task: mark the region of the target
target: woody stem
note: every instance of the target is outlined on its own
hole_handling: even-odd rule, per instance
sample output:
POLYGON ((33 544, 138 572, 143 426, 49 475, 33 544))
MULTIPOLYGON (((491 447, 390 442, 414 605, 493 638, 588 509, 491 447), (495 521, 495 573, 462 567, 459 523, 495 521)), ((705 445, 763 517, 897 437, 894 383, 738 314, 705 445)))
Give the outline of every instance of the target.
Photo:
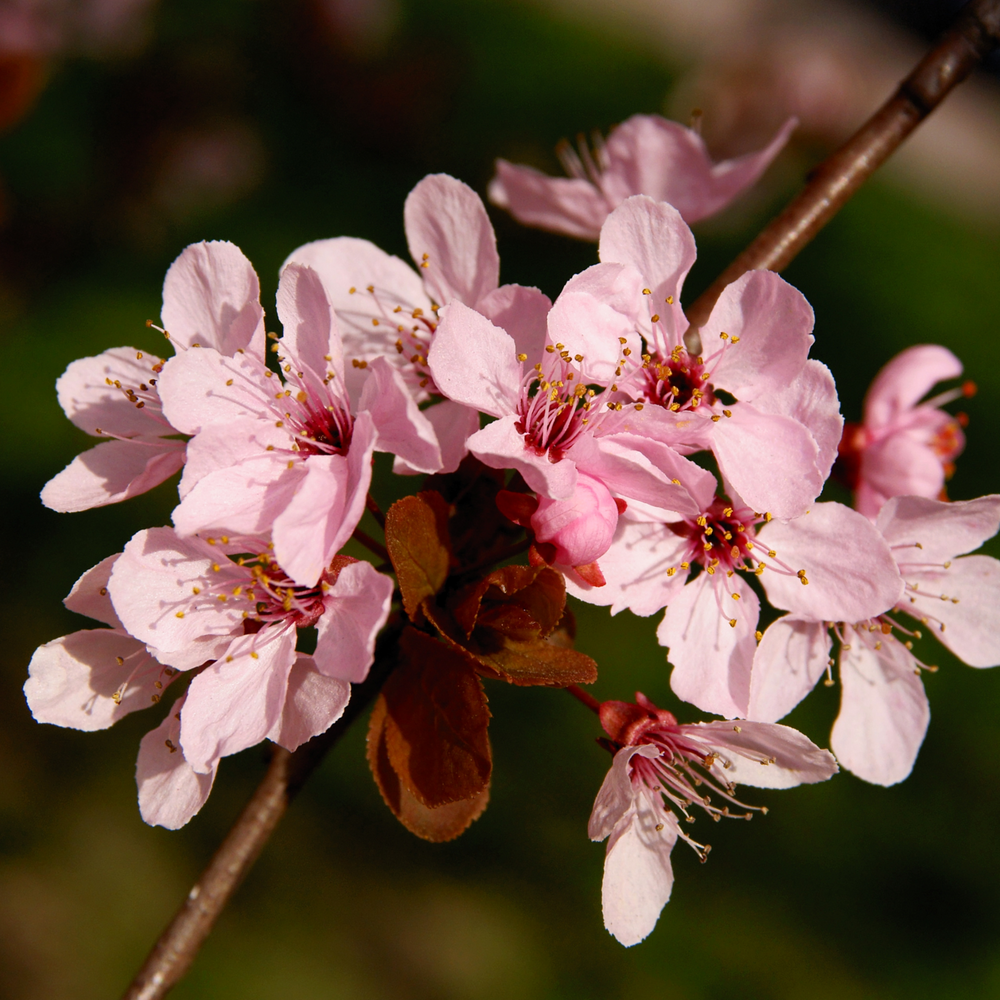
POLYGON ((723 289, 747 271, 758 269, 782 271, 850 199, 857 190, 923 120, 1000 42, 1000 0, 971 0, 885 104, 838 150, 812 171, 805 187, 686 311, 693 327, 703 326, 723 289))
POLYGON ((325 733, 302 745, 294 753, 275 745, 267 773, 170 923, 162 933, 124 995, 122 1000, 159 1000, 184 976, 226 905, 255 861, 295 795, 326 754, 376 697, 394 665, 398 628, 388 628, 380 637, 375 660, 366 680, 352 687, 352 696, 343 716, 325 733))

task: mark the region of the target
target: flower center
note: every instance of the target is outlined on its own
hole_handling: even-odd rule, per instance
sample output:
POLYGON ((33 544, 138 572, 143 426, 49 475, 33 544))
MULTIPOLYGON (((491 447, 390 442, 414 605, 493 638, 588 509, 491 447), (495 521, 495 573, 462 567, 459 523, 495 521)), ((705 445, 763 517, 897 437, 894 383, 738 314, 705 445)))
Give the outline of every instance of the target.
POLYGON ((578 373, 564 358, 548 366, 549 374, 545 376, 540 362, 525 377, 517 409, 516 430, 524 436, 525 444, 539 455, 547 454, 551 462, 558 462, 572 445, 585 431, 591 419, 589 415, 596 391, 577 379, 578 373))
POLYGON ((698 410, 702 406, 710 407, 716 400, 714 388, 708 381, 709 374, 702 357, 692 357, 682 346, 676 346, 666 359, 652 355, 646 355, 643 360, 641 388, 646 401, 663 406, 673 412, 698 410))

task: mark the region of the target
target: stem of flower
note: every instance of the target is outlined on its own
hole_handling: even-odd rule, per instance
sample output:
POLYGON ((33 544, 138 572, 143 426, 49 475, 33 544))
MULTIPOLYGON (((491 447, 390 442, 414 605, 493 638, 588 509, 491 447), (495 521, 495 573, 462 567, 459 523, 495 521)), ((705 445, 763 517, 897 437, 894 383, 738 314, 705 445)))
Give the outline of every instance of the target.
POLYGON ((266 775, 170 923, 160 936, 124 995, 122 1000, 159 1000, 183 977, 228 902, 257 858, 292 799, 326 754, 376 697, 395 664, 395 648, 400 626, 396 623, 389 626, 380 636, 373 665, 366 680, 352 688, 352 696, 343 716, 326 732, 291 752, 276 745, 266 775))
POLYGON ((1000 0, 970 0, 891 98, 838 150, 811 172, 806 186, 686 311, 692 326, 699 327, 706 321, 722 290, 748 270, 782 271, 850 199, 857 190, 933 109, 1000 43, 1000 0))
POLYGON ((390 558, 387 549, 360 528, 356 528, 352 535, 354 539, 367 548, 386 563, 390 563, 390 558))
POLYGON ((366 508, 372 515, 381 528, 385 528, 385 516, 370 493, 366 495, 366 508))
POLYGON ((577 685, 568 685, 563 689, 566 691, 596 714, 600 714, 600 707, 601 703, 595 698, 577 685))

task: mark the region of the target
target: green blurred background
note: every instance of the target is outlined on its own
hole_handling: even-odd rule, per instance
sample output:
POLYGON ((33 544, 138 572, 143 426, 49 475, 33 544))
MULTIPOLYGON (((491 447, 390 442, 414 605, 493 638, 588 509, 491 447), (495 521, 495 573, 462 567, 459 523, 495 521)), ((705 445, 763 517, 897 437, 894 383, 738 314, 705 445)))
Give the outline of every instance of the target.
MULTIPOLYGON (((64 420, 53 383, 71 359, 122 344, 162 350, 144 320, 158 317, 163 273, 186 243, 229 238, 254 261, 271 315, 278 267, 291 248, 312 239, 349 233, 405 256, 402 199, 425 172, 448 171, 484 192, 496 155, 558 171, 552 148, 561 137, 664 108, 681 68, 650 43, 533 5, 495 0, 431 0, 375 5, 266 0, 162 0, 141 43, 109 56, 51 53, 29 65, 33 90, 0 136, 0 321, 7 387, 0 396, 3 421, 4 557, 12 576, 5 600, 0 738, 0 997, 29 1000, 118 996, 264 771, 267 752, 259 747, 225 761, 207 807, 175 834, 143 825, 136 809, 133 769, 139 739, 156 721, 134 714, 106 733, 84 734, 33 723, 20 691, 34 646, 86 624, 59 604, 79 574, 145 526, 169 521, 175 483, 121 506, 61 516, 40 507, 38 490, 89 441, 64 420)), ((1000 997, 1000 672, 974 671, 929 648, 942 671, 925 678, 934 717, 914 774, 888 791, 843 774, 824 786, 749 796, 772 808, 767 818, 701 829, 715 849, 705 867, 681 844, 674 853, 675 894, 647 942, 625 951, 604 932, 599 908, 603 847, 587 841, 585 821, 608 762, 592 716, 560 691, 489 686, 496 765, 490 809, 457 843, 433 846, 411 837, 387 812, 366 770, 362 725, 349 734, 302 793, 176 994, 177 998, 619 998, 642 993, 667 998, 1000 997)), ((817 309, 815 354, 835 371, 847 419, 858 419, 865 387, 882 364, 907 344, 935 341, 954 349, 981 390, 967 405, 970 442, 949 491, 958 500, 997 490, 1000 419, 991 404, 1000 390, 1000 225, 993 216, 971 221, 901 185, 875 180, 786 272, 817 309)), ((698 715, 674 699, 652 621, 580 608, 578 644, 601 664, 596 696, 627 698, 637 687, 687 720, 698 715)), ((687 287, 689 301, 749 239, 825 152, 825 139, 806 131, 753 196, 696 231, 701 255, 687 287)), ((505 280, 538 285, 554 298, 565 279, 595 260, 594 247, 524 229, 493 210, 505 280)), ((820 687, 790 720, 825 745, 840 692, 820 687)), ((386 502, 403 487, 382 474, 377 487, 386 502)))

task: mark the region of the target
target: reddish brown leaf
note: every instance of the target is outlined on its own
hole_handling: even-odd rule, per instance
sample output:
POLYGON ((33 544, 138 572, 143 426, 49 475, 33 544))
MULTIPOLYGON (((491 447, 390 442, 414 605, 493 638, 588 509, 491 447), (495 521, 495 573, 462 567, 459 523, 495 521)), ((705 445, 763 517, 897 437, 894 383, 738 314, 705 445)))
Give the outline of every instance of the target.
POLYGON ((448 531, 448 507, 440 494, 430 491, 406 497, 392 505, 386 515, 385 534, 386 544, 401 590, 404 608, 411 620, 420 620, 419 607, 425 598, 434 596, 443 586, 447 577, 451 558, 448 531))
POLYGON ((571 684, 591 683, 597 679, 597 665, 591 658, 563 645, 569 636, 558 632, 559 644, 537 637, 526 640, 519 640, 499 630, 477 625, 470 637, 463 636, 450 615, 428 602, 425 608, 428 618, 453 649, 467 658, 484 675, 504 680, 520 686, 565 686, 571 684))
POLYGON ((401 662, 382 690, 386 704, 385 743, 392 768, 415 798, 430 809, 474 797, 488 785, 492 764, 488 733, 489 713, 481 681, 465 658, 432 637, 408 627, 400 639, 401 662))
POLYGON ((489 792, 488 786, 470 798, 431 809, 423 805, 400 781, 390 762, 386 738, 387 707, 385 699, 380 696, 373 710, 369 727, 367 756, 374 777, 384 801, 401 822, 413 833, 428 841, 443 842, 456 838, 483 812, 488 802, 489 792))
POLYGON ((475 626, 487 624, 502 631, 509 629, 521 638, 529 638, 524 629, 530 628, 533 635, 547 636, 561 619, 565 605, 565 585, 561 574, 547 567, 507 566, 499 569, 457 592, 448 603, 457 623, 468 637, 475 626), (515 613, 509 614, 503 609, 518 609, 528 615, 515 613))

